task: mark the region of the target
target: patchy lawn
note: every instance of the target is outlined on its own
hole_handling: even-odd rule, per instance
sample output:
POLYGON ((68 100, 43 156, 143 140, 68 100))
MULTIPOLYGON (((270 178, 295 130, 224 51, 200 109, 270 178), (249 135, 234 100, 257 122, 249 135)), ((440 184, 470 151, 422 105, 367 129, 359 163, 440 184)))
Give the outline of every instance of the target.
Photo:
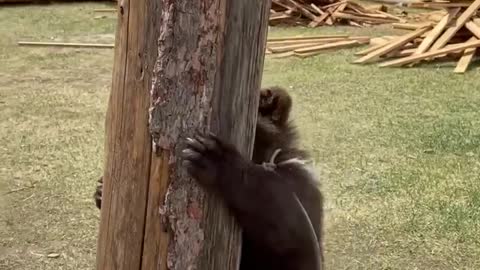
MULTIPOLYGON (((355 49, 339 51, 305 59, 266 59, 263 85, 279 84, 290 87, 294 98, 294 113, 301 131, 304 145, 312 152, 323 181, 328 202, 326 244, 329 269, 480 269, 480 159, 480 92, 479 70, 473 70, 463 75, 452 74, 454 63, 432 64, 410 69, 381 69, 375 66, 350 65, 355 49)), ((0 269, 94 269, 98 214, 91 197, 96 179, 102 173, 104 116, 110 84, 113 54, 112 49, 77 49, 17 47, 16 40, 52 40, 112 43, 116 15, 94 13, 93 9, 108 5, 87 3, 62 5, 7 7, 0 8, 0 185, 0 269)), ((306 33, 351 33, 357 35, 379 35, 392 32, 388 27, 360 29, 339 27, 314 29, 271 29, 271 35, 279 36, 306 33)))

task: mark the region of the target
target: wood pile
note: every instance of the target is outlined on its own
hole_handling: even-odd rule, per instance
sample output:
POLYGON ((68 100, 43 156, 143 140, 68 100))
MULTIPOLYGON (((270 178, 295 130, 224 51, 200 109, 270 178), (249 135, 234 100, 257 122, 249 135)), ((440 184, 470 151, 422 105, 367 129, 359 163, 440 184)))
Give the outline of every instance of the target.
POLYGON ((266 54, 270 54, 277 58, 289 57, 290 56, 295 56, 303 58, 312 56, 335 49, 347 48, 364 44, 368 44, 371 38, 364 36, 332 35, 319 35, 321 36, 298 37, 269 38, 267 41, 267 47, 266 54))
POLYGON ((395 67, 406 66, 410 67, 423 61, 431 61, 439 58, 448 60, 453 59, 458 61, 454 73, 464 73, 472 61, 480 46, 480 19, 475 17, 480 6, 480 0, 476 0, 466 5, 455 3, 454 7, 448 7, 446 13, 439 22, 433 25, 421 25, 416 28, 412 25, 413 31, 402 36, 388 38, 379 44, 372 45, 371 48, 355 53, 361 57, 354 62, 362 64, 381 61, 379 67, 395 67))
POLYGON ((457 8, 455 7, 465 8, 469 7, 472 2, 471 0, 455 0, 451 1, 445 0, 437 0, 433 1, 425 0, 427 1, 416 2, 408 4, 409 7, 416 8, 421 8, 438 9, 457 8))
POLYGON ((269 25, 274 25, 282 24, 291 25, 301 25, 311 27, 315 27, 325 25, 333 25, 340 24, 356 26, 364 26, 393 23, 398 22, 404 22, 405 20, 397 16, 388 13, 385 6, 379 5, 364 6, 350 0, 343 0, 329 3, 324 0, 312 0, 308 1, 294 0, 272 0, 272 7, 270 11, 269 25))

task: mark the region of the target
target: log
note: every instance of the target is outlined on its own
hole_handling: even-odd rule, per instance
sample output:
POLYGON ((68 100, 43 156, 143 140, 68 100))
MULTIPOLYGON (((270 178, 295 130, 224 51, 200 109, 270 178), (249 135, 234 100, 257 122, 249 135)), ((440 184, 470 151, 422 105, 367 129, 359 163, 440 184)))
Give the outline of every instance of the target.
POLYGON ((234 144, 247 158, 252 152, 258 102, 258 94, 263 66, 270 1, 249 0, 245 1, 210 0, 204 1, 176 0, 126 0, 119 3, 112 88, 106 119, 106 128, 104 186, 97 254, 96 270, 170 269, 227 270, 239 269, 241 233, 233 218, 216 196, 205 193, 183 170, 179 158, 183 139, 198 130, 211 131, 234 144))

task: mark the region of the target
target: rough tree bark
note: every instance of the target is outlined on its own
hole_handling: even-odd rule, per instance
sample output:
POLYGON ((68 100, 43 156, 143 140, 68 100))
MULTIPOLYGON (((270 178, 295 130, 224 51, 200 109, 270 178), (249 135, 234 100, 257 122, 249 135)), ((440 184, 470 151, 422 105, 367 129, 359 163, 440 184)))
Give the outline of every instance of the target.
POLYGON ((178 157, 182 147, 182 139, 198 130, 209 130, 235 144, 245 156, 251 156, 265 46, 270 0, 174 0, 120 0, 119 8, 112 89, 106 121, 106 155, 102 209, 97 255, 97 270, 124 269, 161 269, 182 270, 191 269, 226 270, 237 269, 239 262, 240 231, 222 204, 216 197, 207 195, 183 171, 178 157))

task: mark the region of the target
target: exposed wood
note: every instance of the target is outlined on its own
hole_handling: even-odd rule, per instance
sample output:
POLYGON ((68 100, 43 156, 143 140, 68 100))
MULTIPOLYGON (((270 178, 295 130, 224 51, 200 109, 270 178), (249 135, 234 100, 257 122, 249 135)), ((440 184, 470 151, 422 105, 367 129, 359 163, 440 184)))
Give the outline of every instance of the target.
POLYGON ((344 40, 350 38, 348 37, 336 37, 334 38, 329 38, 309 39, 297 39, 293 40, 275 41, 269 41, 268 44, 270 46, 282 46, 293 45, 309 43, 322 43, 338 41, 344 40))
POLYGON ((98 240, 96 269, 101 270, 137 270, 142 264, 142 255, 149 180, 150 176, 150 162, 152 149, 151 140, 148 128, 148 111, 150 104, 150 99, 148 86, 153 67, 139 73, 139 69, 146 66, 152 60, 146 57, 146 51, 145 47, 148 42, 144 29, 150 16, 146 9, 149 0, 138 0, 139 4, 132 4, 127 0, 121 3, 119 7, 123 12, 118 12, 118 16, 112 84, 106 119, 105 151, 106 155, 105 167, 103 177, 103 187, 100 229, 98 240))
POLYGON ((417 49, 414 54, 420 54, 428 50, 435 40, 439 37, 450 22, 457 15, 460 10, 460 8, 456 8, 449 10, 449 13, 443 17, 439 23, 429 32, 417 49))
POLYGON ((274 46, 268 46, 269 50, 273 53, 279 53, 293 50, 301 48, 310 47, 316 45, 318 45, 318 43, 300 43, 302 44, 297 44, 282 46, 272 47, 274 46))
POLYGON ((385 41, 370 47, 364 50, 356 52, 355 55, 366 55, 374 51, 378 50, 388 44, 388 42, 390 41, 386 40, 385 41))
MULTIPOLYGON (((229 1, 223 0, 218 3, 212 2, 207 20, 192 20, 192 15, 199 10, 208 10, 201 1, 192 7, 190 0, 176 0, 174 5, 177 9, 164 15, 163 20, 165 27, 160 36, 159 49, 162 53, 155 69, 159 71, 153 89, 153 100, 159 100, 154 105, 152 112, 151 130, 156 144, 160 149, 170 149, 175 144, 175 153, 179 153, 176 142, 179 136, 191 135, 197 129, 205 129, 205 125, 210 124, 209 129, 224 139, 235 144, 246 157, 251 155, 258 100, 258 94, 263 66, 269 5, 269 1, 229 1), (184 100, 185 93, 194 94, 196 103, 184 100), (188 39, 179 39, 175 29, 182 29, 188 39), (178 22, 188 22, 187 27, 177 27, 178 22), (183 59, 176 63, 172 63, 171 59, 183 59), (178 40, 173 45, 168 38, 178 40), (178 104, 185 104, 186 108, 179 108, 178 104), (189 49, 196 44, 201 47, 189 49), (223 6, 225 11, 216 9, 223 6)), ((239 254, 237 249, 240 238, 239 230, 232 230, 233 219, 217 201, 215 196, 204 197, 197 193, 198 189, 183 173, 178 159, 174 171, 178 176, 169 187, 169 194, 164 217, 175 217, 171 226, 174 230, 174 239, 181 239, 186 237, 195 241, 169 243, 169 258, 174 254, 171 270, 196 269, 237 269, 239 254), (199 241, 203 241, 203 247, 195 244, 199 241)))
MULTIPOLYGON (((449 5, 446 11, 437 11, 414 15, 411 19, 426 22, 411 24, 393 24, 394 28, 400 28, 414 30, 411 35, 415 35, 415 31, 419 31, 426 26, 433 29, 418 36, 405 43, 405 39, 406 35, 395 40, 387 42, 381 42, 385 37, 371 39, 371 47, 355 53, 363 57, 354 62, 357 63, 365 63, 373 61, 383 61, 392 58, 398 58, 380 64, 380 66, 406 66, 410 67, 421 61, 429 61, 440 58, 445 61, 458 60, 454 73, 465 73, 476 52, 478 52, 476 45, 471 43, 480 40, 480 21, 477 17, 480 4, 479 0, 469 2, 455 2, 454 4, 460 3, 462 7, 457 7, 460 5, 449 5), (377 40, 382 43, 376 44, 377 40)), ((444 4, 455 0, 433 0, 433 4, 444 4)))
POLYGON ((272 57, 275 58, 284 58, 292 56, 295 54, 293 50, 292 51, 282 52, 283 53, 273 54, 272 57))
POLYGON ((117 12, 117 9, 94 9, 94 12, 117 12))
POLYGON ((282 46, 272 47, 274 46, 268 46, 269 50, 273 53, 279 53, 293 50, 301 48, 309 47, 314 46, 319 44, 317 43, 300 43, 302 44, 297 44, 282 46))
POLYGON ((426 27, 419 29, 410 33, 393 40, 386 45, 380 48, 379 49, 369 53, 361 58, 353 62, 356 63, 365 63, 373 60, 392 51, 401 47, 407 43, 422 35, 431 29, 431 27, 426 27))
POLYGON ((453 26, 448 28, 444 33, 444 34, 439 37, 436 42, 432 45, 431 50, 436 50, 441 48, 445 46, 449 41, 465 24, 469 19, 473 16, 480 6, 480 0, 476 0, 471 4, 470 4, 466 10, 461 14, 455 22, 453 26))
POLYGON ((338 34, 336 35, 324 35, 306 36, 297 36, 272 38, 268 38, 268 42, 275 41, 279 41, 298 40, 305 40, 314 39, 333 38, 347 38, 348 36, 349 35, 338 34))
POLYGON ((88 48, 114 48, 114 44, 105 44, 85 43, 74 43, 54 42, 42 42, 24 41, 20 41, 16 43, 21 46, 46 46, 67 47, 88 48))
POLYGON ((393 28, 397 29, 412 30, 417 30, 417 29, 426 27, 430 26, 434 27, 432 23, 392 23, 393 28))
POLYGON ((319 7, 312 3, 311 6, 319 15, 322 15, 326 13, 319 8, 319 7))
MULTIPOLYGON (((477 48, 467 48, 469 49, 465 49, 462 56, 458 62, 456 68, 454 69, 454 73, 465 73, 468 68, 468 67, 472 61, 473 58, 475 54, 475 52, 477 48)), ((468 42, 470 42, 478 40, 478 38, 476 37, 471 37, 468 42)))
POLYGON ((275 13, 270 16, 269 21, 273 21, 280 20, 288 18, 292 18, 290 17, 292 16, 284 13, 275 13))
POLYGON ((480 28, 475 22, 471 21, 470 21, 465 24, 465 27, 470 31, 479 39, 480 39, 480 28))
POLYGON ((358 15, 353 15, 342 12, 335 12, 334 15, 337 18, 353 20, 365 21, 371 23, 392 23, 396 21, 389 19, 378 18, 372 17, 366 17, 368 16, 363 17, 358 15))
POLYGON ((386 17, 386 18, 390 18, 390 19, 405 23, 406 23, 406 20, 394 15, 388 13, 383 11, 375 11, 378 13, 386 17))
POLYGON ((416 50, 416 48, 409 48, 411 49, 398 50, 400 51, 392 52, 390 55, 389 53, 389 57, 406 57, 412 55, 416 50))
POLYGON ((106 157, 100 230, 97 253, 97 270, 135 270, 140 269, 173 270, 196 269, 229 270, 238 269, 239 259, 240 233, 232 217, 215 196, 207 195, 182 169, 178 155, 182 148, 181 140, 196 130, 209 130, 236 145, 245 157, 251 155, 265 47, 270 1, 231 1, 149 0, 126 0, 119 3, 113 80, 106 121, 106 157))
POLYGON ((470 2, 461 2, 457 3, 453 2, 443 2, 445 3, 439 2, 433 2, 431 3, 412 3, 408 6, 418 8, 427 7, 439 9, 444 8, 449 8, 468 7, 470 4, 470 2))
POLYGON ((298 39, 298 37, 292 37, 292 40, 268 41, 267 46, 268 51, 272 53, 272 57, 277 58, 281 58, 293 56, 306 57, 315 55, 319 52, 328 49, 347 48, 356 45, 368 44, 371 39, 367 36, 347 36, 343 37, 339 37, 311 39, 298 39))
POLYGON ((397 16, 387 13, 387 9, 384 5, 378 9, 368 9, 363 7, 360 3, 348 0, 335 2, 325 5, 329 1, 323 0, 311 0, 307 1, 299 0, 274 0, 273 11, 270 16, 270 21, 271 25, 283 24, 292 25, 306 25, 309 27, 315 27, 323 25, 345 24, 350 25, 363 26, 371 24, 379 24, 397 22, 405 22, 405 20, 397 16))
POLYGON ((348 0, 340 0, 342 1, 335 2, 331 4, 323 6, 321 7, 324 9, 328 9, 333 7, 336 8, 344 3, 348 2, 346 1, 348 0))
POLYGON ((318 18, 307 9, 293 0, 284 0, 291 4, 296 8, 304 15, 310 19, 313 20, 317 19, 318 18))
POLYGON ((451 52, 453 52, 470 48, 476 48, 480 46, 480 40, 475 40, 477 41, 468 42, 453 46, 448 48, 444 48, 439 50, 434 51, 430 51, 422 54, 416 55, 414 55, 407 57, 387 62, 380 64, 381 67, 390 67, 399 66, 407 64, 424 59, 431 57, 447 54, 451 52))
MULTIPOLYGON (((323 50, 341 47, 347 47, 349 46, 358 44, 362 42, 362 41, 358 40, 349 40, 345 41, 335 42, 333 43, 320 45, 303 48, 294 50, 295 53, 298 54, 314 52, 318 52, 323 50)), ((364 43, 369 41, 363 41, 364 42, 364 43)))

